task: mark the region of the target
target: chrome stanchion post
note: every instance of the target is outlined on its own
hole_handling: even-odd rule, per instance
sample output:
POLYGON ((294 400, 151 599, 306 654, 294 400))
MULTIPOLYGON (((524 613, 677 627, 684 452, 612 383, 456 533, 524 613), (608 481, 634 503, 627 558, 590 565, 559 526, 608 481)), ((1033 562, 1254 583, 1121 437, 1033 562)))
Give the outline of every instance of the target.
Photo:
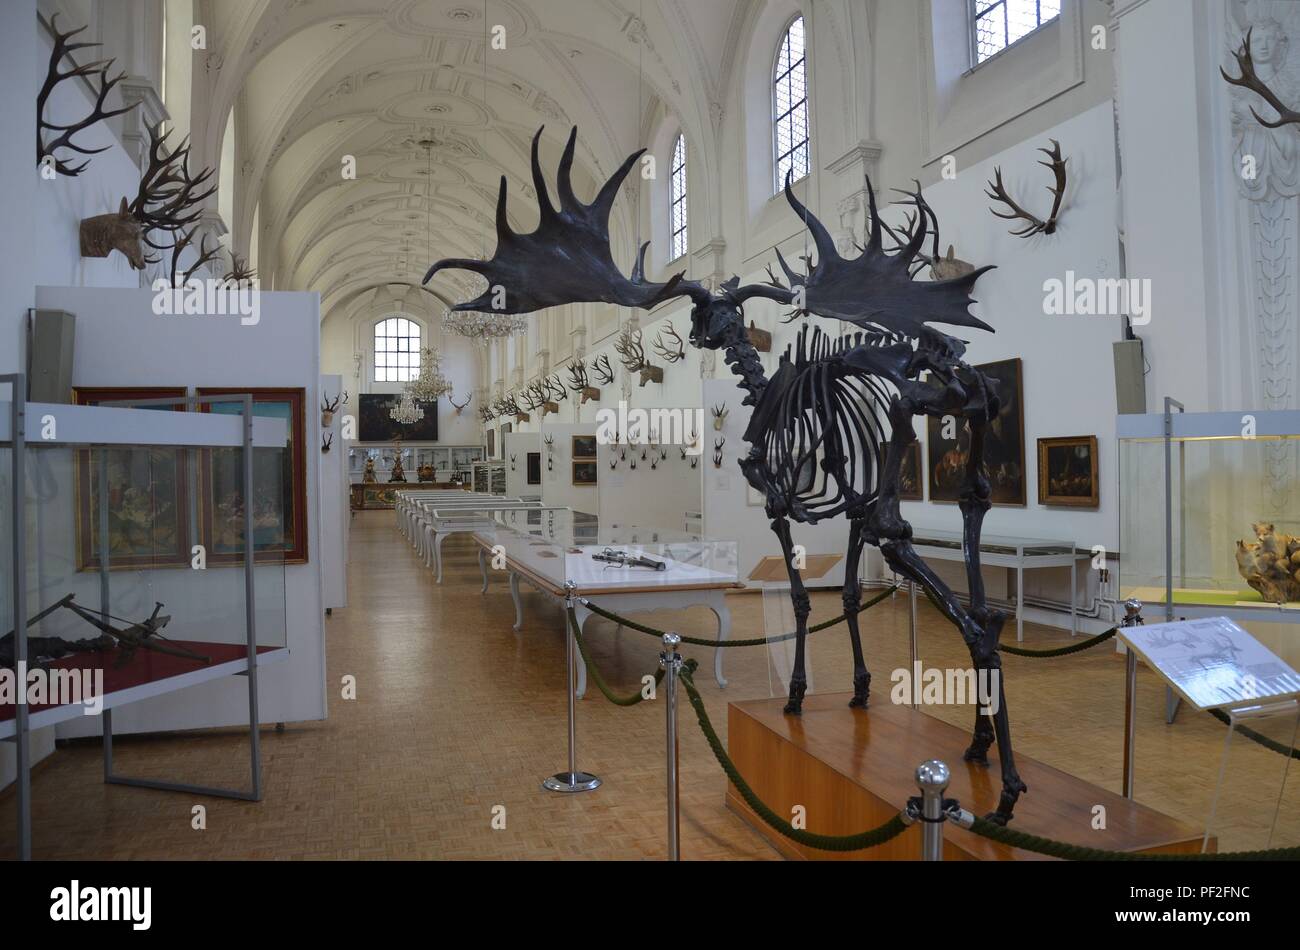
MULTIPOLYGON (((1126 645, 1125 714, 1123 777, 1123 793, 1126 798, 1134 799, 1134 773, 1136 718, 1136 685, 1137 659, 1135 651, 1126 645)), ((1144 624, 1141 614, 1142 602, 1136 598, 1125 601, 1125 616, 1119 626, 1130 627, 1144 624)))
POLYGON ((921 793, 922 847, 922 861, 943 861, 943 824, 946 819, 943 804, 943 795, 947 788, 950 778, 949 770, 945 763, 934 758, 921 764, 916 771, 916 782, 921 793))
POLYGON ((568 617, 574 616, 576 583, 568 580, 565 585, 566 593, 566 652, 568 720, 568 770, 546 778, 542 784, 545 789, 558 792, 579 792, 596 789, 602 781, 594 775, 577 770, 576 762, 576 661, 575 641, 576 631, 571 627, 568 617))
POLYGON ((684 661, 677 649, 681 641, 680 636, 674 633, 667 633, 662 636, 664 648, 659 657, 661 667, 667 672, 664 679, 666 702, 666 756, 668 861, 680 861, 680 823, 677 710, 678 675, 684 661))

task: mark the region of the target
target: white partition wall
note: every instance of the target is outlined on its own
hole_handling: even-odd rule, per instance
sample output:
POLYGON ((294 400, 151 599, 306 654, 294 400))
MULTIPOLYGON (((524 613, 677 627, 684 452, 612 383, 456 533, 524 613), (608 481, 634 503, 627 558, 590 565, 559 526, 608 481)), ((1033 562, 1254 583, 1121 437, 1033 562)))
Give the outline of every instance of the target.
POLYGON ((537 453, 541 456, 540 475, 545 480, 545 455, 540 434, 536 432, 510 433, 503 434, 503 458, 506 468, 506 493, 508 497, 519 498, 535 496, 539 498, 543 495, 543 486, 541 482, 529 483, 528 474, 528 453, 537 453))
MULTIPOLYGON (((657 455, 644 445, 634 449, 626 445, 599 445, 598 450, 598 468, 601 481, 599 504, 600 523, 647 526, 675 531, 685 531, 686 512, 699 512, 702 503, 701 486, 706 468, 703 454, 689 454, 683 459, 680 444, 662 445, 657 455)), ((719 534, 718 540, 729 539, 719 534)))
POLYGON ((542 498, 544 505, 569 508, 589 514, 600 515, 600 481, 603 475, 596 460, 598 482, 594 485, 574 485, 572 444, 573 436, 585 436, 595 439, 596 423, 564 424, 546 422, 541 426, 542 475, 543 483, 542 498), (544 442, 548 436, 554 440, 550 447, 544 442))
MULTIPOLYGON (((258 676, 262 722, 317 720, 326 716, 322 581, 323 549, 322 544, 319 361, 319 296, 311 293, 260 293, 260 319, 244 326, 238 316, 155 316, 151 290, 97 288, 37 287, 36 307, 62 309, 77 315, 73 386, 203 386, 302 387, 305 391, 307 563, 285 566, 283 587, 289 660, 269 667, 258 676)), ((247 694, 242 679, 226 679, 131 705, 114 717, 114 731, 119 733, 176 730, 240 724, 247 721, 247 694)), ((87 718, 57 727, 60 738, 99 733, 98 719, 87 718)))

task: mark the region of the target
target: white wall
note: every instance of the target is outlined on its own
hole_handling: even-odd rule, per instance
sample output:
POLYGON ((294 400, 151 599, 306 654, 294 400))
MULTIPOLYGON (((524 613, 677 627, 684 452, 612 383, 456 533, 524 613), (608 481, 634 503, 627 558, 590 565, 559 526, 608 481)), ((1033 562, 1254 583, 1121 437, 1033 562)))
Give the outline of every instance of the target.
MULTIPOLYGON (((347 581, 348 537, 351 514, 347 451, 341 438, 342 412, 341 407, 335 414, 331 424, 308 450, 319 453, 321 475, 319 493, 322 531, 321 550, 322 605, 326 610, 347 607, 347 581), (327 433, 333 438, 329 452, 320 452, 321 440, 327 433)), ((320 375, 319 384, 321 396, 317 403, 306 406, 307 413, 322 418, 318 408, 325 401, 334 399, 342 390, 342 377, 335 374, 320 375)))
MULTIPOLYGON (((554 439, 551 470, 547 469, 548 451, 546 445, 542 445, 542 501, 547 506, 566 507, 589 514, 599 515, 600 505, 600 484, 592 486, 573 486, 572 481, 572 467, 571 440, 573 435, 595 435, 596 429, 594 423, 572 424, 553 423, 549 421, 542 425, 541 434, 543 438, 549 436, 554 439)), ((598 470, 598 478, 604 477, 598 470)))
MULTIPOLYGON (((322 592, 321 588, 322 544, 319 433, 319 356, 318 351, 319 297, 306 293, 262 293, 260 323, 244 327, 237 316, 159 317, 151 312, 151 291, 95 288, 37 287, 37 306, 63 309, 78 315, 73 380, 75 386, 272 386, 305 388, 308 564, 284 566, 282 585, 289 661, 267 667, 259 677, 261 713, 264 722, 322 719, 326 714, 322 592)), ((126 707, 113 717, 116 732, 158 731, 238 724, 247 720, 246 682, 238 676, 126 707)), ((60 736, 97 734, 99 721, 91 719, 58 727, 60 736)), ((280 594, 271 583, 263 594, 269 599, 280 594)), ((167 605, 178 613, 185 608, 182 602, 167 605)), ((209 568, 214 571, 235 573, 229 568, 209 568)))

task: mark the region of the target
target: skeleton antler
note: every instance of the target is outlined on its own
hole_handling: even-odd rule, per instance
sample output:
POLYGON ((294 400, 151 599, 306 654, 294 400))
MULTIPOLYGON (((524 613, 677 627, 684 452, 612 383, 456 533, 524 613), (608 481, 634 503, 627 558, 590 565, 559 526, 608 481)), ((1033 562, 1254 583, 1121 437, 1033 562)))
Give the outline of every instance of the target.
POLYGON ((1039 150, 1048 156, 1048 160, 1038 162, 1053 171, 1054 183, 1047 188, 1054 196, 1050 216, 1045 220, 1041 219, 1024 209, 1011 198, 1005 189, 1000 167, 995 167, 995 180, 988 183, 987 196, 1007 206, 1010 210, 1006 212, 990 209, 994 215, 1007 220, 1021 220, 1025 224, 1018 230, 1011 231, 1013 235, 1026 238, 1038 233, 1053 234, 1056 229, 1057 221, 1067 182, 1066 160, 1062 158, 1059 141, 1050 139, 1053 149, 1040 148, 1039 150))
POLYGON ((57 27, 58 14, 49 21, 54 40, 45 81, 38 95, 36 107, 37 119, 36 147, 38 166, 49 157, 54 157, 54 167, 58 174, 76 177, 90 164, 88 159, 75 166, 55 155, 56 149, 65 148, 82 155, 93 155, 107 150, 110 146, 86 149, 73 141, 74 136, 101 121, 128 112, 140 102, 116 109, 105 109, 105 103, 110 93, 126 76, 125 71, 110 79, 107 73, 115 61, 111 58, 78 65, 70 55, 77 50, 98 47, 101 43, 69 42, 72 38, 84 31, 86 25, 62 34, 57 27), (94 78, 97 83, 96 99, 89 116, 67 125, 54 124, 45 119, 46 104, 55 86, 64 81, 75 77, 94 78), (71 69, 60 71, 60 64, 66 56, 73 64, 71 69), (58 133, 46 140, 45 132, 58 133))
POLYGON ((1267 128, 1277 128, 1285 124, 1300 124, 1300 114, 1286 106, 1277 96, 1259 77, 1255 70, 1250 47, 1253 28, 1247 32, 1241 48, 1233 53, 1241 75, 1235 79, 1221 67, 1221 73, 1224 79, 1231 84, 1245 88, 1256 93, 1278 113, 1279 118, 1272 121, 1266 120, 1251 106, 1251 113, 1260 124, 1267 128))

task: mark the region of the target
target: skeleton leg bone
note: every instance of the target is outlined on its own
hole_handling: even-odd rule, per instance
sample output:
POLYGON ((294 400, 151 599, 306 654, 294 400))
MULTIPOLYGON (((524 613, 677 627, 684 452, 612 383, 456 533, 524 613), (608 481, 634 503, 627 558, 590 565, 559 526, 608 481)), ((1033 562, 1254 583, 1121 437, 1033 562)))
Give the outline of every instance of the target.
POLYGON ((784 709, 784 713, 797 715, 801 713, 802 702, 807 686, 805 671, 805 641, 807 630, 807 621, 810 611, 810 600, 798 570, 794 565, 794 552, 788 519, 779 516, 772 521, 772 527, 781 545, 791 585, 791 597, 796 623, 796 640, 795 657, 789 687, 789 699, 784 709))
POLYGON ((842 596, 842 600, 852 648, 854 665, 854 693, 849 705, 853 707, 867 707, 871 676, 866 667, 861 644, 858 620, 861 597, 858 569, 860 557, 864 543, 862 519, 851 519, 849 542, 845 566, 845 577, 842 596))

